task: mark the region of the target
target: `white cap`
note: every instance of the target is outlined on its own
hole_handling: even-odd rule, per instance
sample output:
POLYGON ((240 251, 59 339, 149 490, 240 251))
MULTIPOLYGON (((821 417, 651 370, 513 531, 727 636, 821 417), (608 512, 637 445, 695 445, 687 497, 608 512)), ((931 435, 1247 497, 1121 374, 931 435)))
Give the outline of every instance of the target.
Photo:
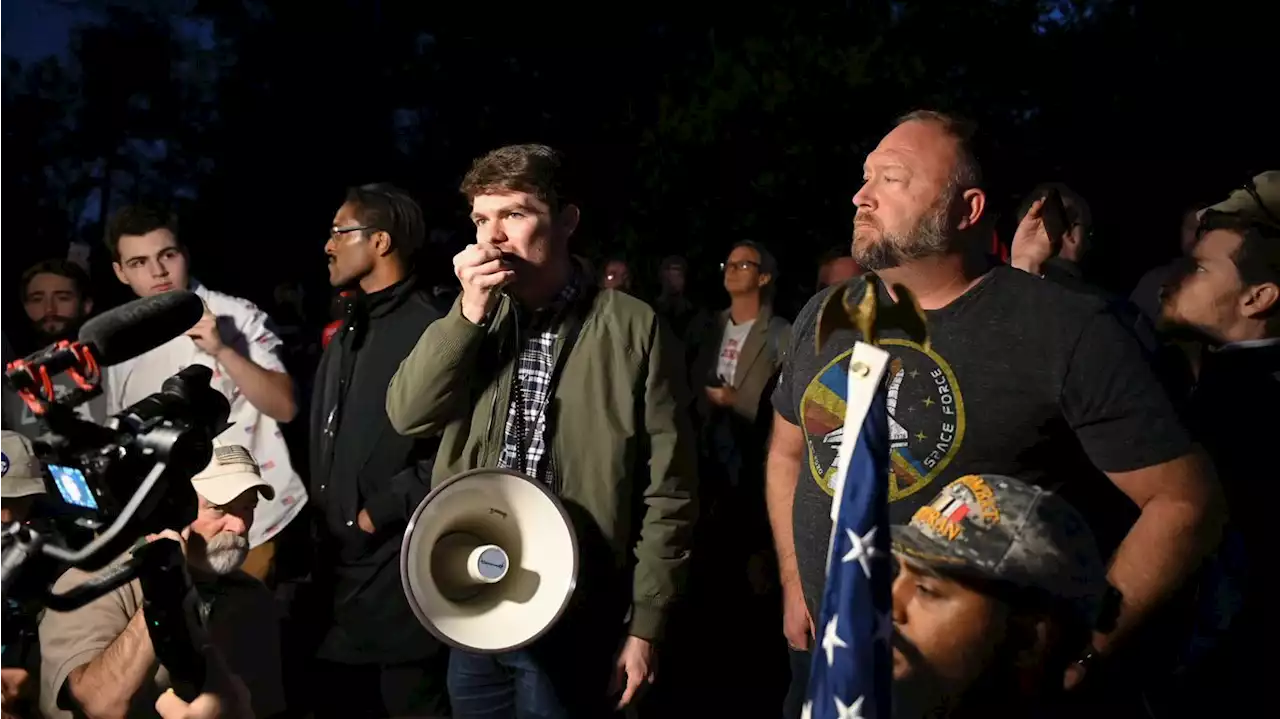
POLYGON ((196 492, 210 503, 216 505, 229 504, 246 491, 252 488, 258 488, 260 495, 269 501, 274 499, 274 490, 261 476, 258 465, 248 450, 240 445, 214 446, 212 460, 204 470, 192 478, 192 485, 196 492))
POLYGON ((0 478, 0 495, 4 498, 17 498, 46 493, 43 468, 35 455, 30 439, 13 430, 2 430, 2 451, 0 451, 0 468, 3 474, 0 478))

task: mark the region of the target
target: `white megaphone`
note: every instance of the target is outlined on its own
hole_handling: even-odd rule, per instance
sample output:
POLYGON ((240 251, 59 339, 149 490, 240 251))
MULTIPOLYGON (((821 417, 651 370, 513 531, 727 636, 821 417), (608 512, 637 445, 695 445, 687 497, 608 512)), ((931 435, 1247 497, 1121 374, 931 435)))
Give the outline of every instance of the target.
POLYGON ((547 632, 565 612, 576 585, 579 559, 576 537, 565 509, 547 487, 524 474, 504 469, 479 469, 456 475, 433 490, 414 512, 405 531, 400 562, 403 587, 412 610, 425 628, 448 645, 476 653, 505 652, 527 646, 547 632))

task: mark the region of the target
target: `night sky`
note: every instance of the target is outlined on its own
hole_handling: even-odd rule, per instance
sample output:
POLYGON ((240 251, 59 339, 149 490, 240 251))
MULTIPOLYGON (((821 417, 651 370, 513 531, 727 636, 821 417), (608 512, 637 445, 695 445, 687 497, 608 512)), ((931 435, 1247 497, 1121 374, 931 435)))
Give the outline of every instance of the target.
POLYGON ((68 48, 70 31, 77 19, 86 14, 68 8, 60 4, 41 0, 7 0, 0 4, 0 31, 4 58, 25 61, 37 60, 52 54, 61 54, 68 48))

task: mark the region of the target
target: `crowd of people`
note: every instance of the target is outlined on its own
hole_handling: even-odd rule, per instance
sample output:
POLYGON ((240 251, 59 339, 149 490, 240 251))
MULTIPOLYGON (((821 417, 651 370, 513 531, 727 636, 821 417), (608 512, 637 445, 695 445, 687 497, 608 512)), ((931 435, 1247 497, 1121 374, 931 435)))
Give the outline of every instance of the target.
MULTIPOLYGON (((832 651, 820 617, 853 347, 861 337, 852 326, 818 332, 830 297, 890 304, 905 287, 925 311, 929 342, 889 327, 877 341, 893 357, 886 376, 893 562, 891 622, 893 717, 1185 716, 1262 707, 1271 623, 1264 606, 1266 467, 1262 459, 1280 394, 1280 172, 1268 172, 1185 213, 1181 259, 1147 274, 1128 298, 1096 286, 1081 265, 1098 240, 1086 198, 1056 182, 1030 190, 1006 257, 992 256, 990 207, 970 125, 947 114, 918 110, 899 119, 866 159, 854 205, 852 242, 820 259, 813 296, 791 322, 773 303, 781 248, 743 239, 726 249, 721 307, 703 307, 686 293, 687 261, 673 256, 661 261, 658 296, 640 299, 627 257, 590 263, 573 252, 581 213, 556 151, 543 145, 504 146, 476 159, 461 184, 476 239, 453 258, 454 293, 427 286, 414 265, 427 232, 419 204, 387 183, 353 187, 336 210, 325 248, 336 313, 322 338, 281 331, 264 310, 196 281, 174 215, 141 204, 116 211, 104 238, 116 277, 140 298, 189 289, 205 303, 204 317, 184 335, 104 372, 102 395, 77 410, 98 422, 156 391, 177 370, 205 364, 232 411, 209 466, 191 480, 200 504, 190 522, 145 539, 181 545, 226 682, 222 714, 267 717, 403 717, 806 716, 810 667, 832 651), (511 468, 547 485, 567 509, 581 550, 579 579, 568 609, 548 634, 523 649, 493 654, 445 644, 419 623, 400 582, 401 539, 412 514, 434 485, 477 468, 511 468), (315 345, 313 366, 293 360, 315 345)), ((149 641, 142 587, 134 581, 72 612, 42 612, 33 641, 6 648, 6 716, 189 716, 149 641)), ((52 258, 23 273, 20 297, 41 343, 71 337, 95 308, 83 267, 52 258)), ((18 396, 5 392, 4 521, 38 521, 49 484, 31 446, 42 425, 18 396)), ((56 581, 63 590, 90 576, 72 568, 56 581)))

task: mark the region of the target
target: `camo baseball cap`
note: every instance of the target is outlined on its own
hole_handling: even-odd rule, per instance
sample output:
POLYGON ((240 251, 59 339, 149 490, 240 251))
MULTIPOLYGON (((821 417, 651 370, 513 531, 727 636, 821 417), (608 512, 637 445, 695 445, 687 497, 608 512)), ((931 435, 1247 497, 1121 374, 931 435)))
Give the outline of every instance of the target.
POLYGON ((42 466, 36 456, 30 440, 19 433, 11 430, 3 430, 1 459, 2 478, 0 478, 0 494, 4 498, 16 498, 42 494, 46 492, 42 466))
POLYGON ((1201 219, 1210 212, 1240 216, 1249 221, 1280 228, 1280 171, 1268 171, 1259 174, 1253 178, 1244 186, 1233 191, 1226 200, 1206 208, 1200 214, 1201 219))
POLYGON ((1076 509, 1060 497, 1042 488, 1008 477, 995 475, 968 475, 949 483, 931 503, 918 509, 908 525, 891 527, 894 552, 946 574, 989 580, 1040 593, 1073 606, 1090 626, 1095 626, 1101 614, 1108 591, 1105 566, 1089 527, 1076 509))

